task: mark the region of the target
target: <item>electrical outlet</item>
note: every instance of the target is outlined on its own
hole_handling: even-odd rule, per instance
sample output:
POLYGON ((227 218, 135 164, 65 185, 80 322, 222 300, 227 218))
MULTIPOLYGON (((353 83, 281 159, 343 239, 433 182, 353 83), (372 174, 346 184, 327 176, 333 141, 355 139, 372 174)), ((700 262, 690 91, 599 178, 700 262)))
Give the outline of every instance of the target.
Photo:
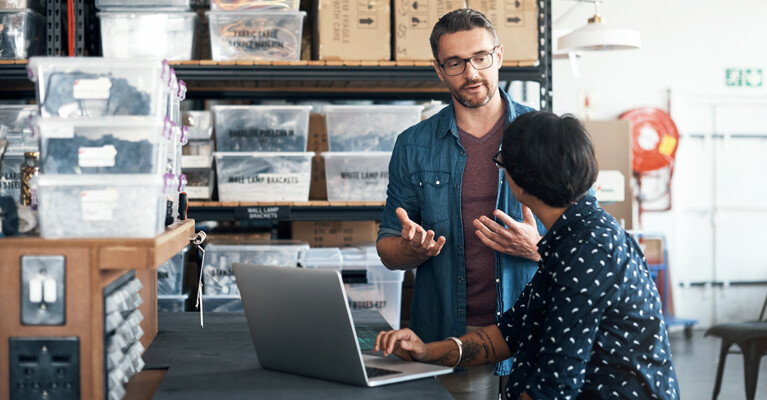
POLYGON ((10 400, 17 400, 75 400, 80 398, 80 377, 79 338, 75 337, 53 338, 25 338, 11 337, 9 341, 10 376, 10 400))
POLYGON ((65 257, 60 255, 26 255, 21 257, 21 322, 25 325, 65 325, 65 257))

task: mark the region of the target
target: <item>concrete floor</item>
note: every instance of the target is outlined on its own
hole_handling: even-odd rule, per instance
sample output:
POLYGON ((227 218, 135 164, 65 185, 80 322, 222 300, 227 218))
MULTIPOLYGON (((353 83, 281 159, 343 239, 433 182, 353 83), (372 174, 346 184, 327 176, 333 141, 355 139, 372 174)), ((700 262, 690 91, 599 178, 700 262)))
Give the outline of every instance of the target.
MULTIPOLYGON (((705 330, 695 329, 691 340, 686 340, 682 332, 670 331, 670 341, 672 356, 680 386, 681 399, 688 400, 696 400, 711 399, 715 382, 719 351, 721 343, 719 338, 703 336, 705 330)), ((719 399, 724 400, 746 399, 743 369, 743 357, 739 354, 729 354, 726 361, 723 376, 722 386, 719 399)), ((767 360, 763 358, 760 370, 755 399, 767 399, 767 360)), ((731 350, 738 347, 734 346, 731 350)))

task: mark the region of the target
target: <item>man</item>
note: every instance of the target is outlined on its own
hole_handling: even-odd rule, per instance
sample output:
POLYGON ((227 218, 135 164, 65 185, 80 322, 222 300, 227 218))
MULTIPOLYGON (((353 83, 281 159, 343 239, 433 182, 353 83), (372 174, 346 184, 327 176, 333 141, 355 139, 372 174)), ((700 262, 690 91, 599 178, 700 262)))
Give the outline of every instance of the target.
MULTIPOLYGON (((428 341, 439 340, 493 323, 514 303, 535 272, 539 257, 536 244, 545 230, 528 209, 524 212, 504 181, 504 177, 490 160, 500 147, 503 128, 519 115, 533 110, 516 103, 498 87, 498 71, 502 64, 503 52, 494 28, 484 15, 471 9, 459 9, 445 15, 436 23, 430 38, 436 74, 452 94, 452 103, 436 115, 406 130, 398 137, 389 166, 388 196, 378 236, 377 248, 382 261, 389 269, 417 269, 410 325, 419 336, 428 341)), ((439 378, 456 399, 497 399, 502 382, 498 376, 508 375, 511 365, 509 360, 494 366, 480 366, 439 378)))
POLYGON ((394 353, 403 358, 452 366, 483 364, 513 357, 514 362, 503 399, 679 399, 679 394, 660 299, 645 259, 635 240, 623 230, 616 220, 599 207, 589 191, 597 177, 597 165, 591 140, 581 124, 571 116, 560 117, 546 112, 531 112, 518 117, 505 132, 502 149, 494 159, 500 169, 505 169, 506 179, 514 195, 540 218, 548 230, 538 245, 541 261, 540 268, 517 302, 498 322, 457 338, 425 344, 409 329, 379 333, 374 350, 383 350, 385 355, 394 353))

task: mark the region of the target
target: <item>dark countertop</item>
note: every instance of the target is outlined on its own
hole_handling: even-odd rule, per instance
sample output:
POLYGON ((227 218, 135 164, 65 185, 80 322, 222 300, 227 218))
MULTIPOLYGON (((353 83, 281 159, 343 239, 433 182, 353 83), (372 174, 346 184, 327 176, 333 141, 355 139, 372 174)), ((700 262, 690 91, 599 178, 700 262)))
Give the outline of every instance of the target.
MULTIPOLYGON (((430 378, 372 388, 354 386, 262 369, 259 364, 243 313, 204 313, 205 328, 200 328, 199 313, 193 312, 178 313, 160 312, 158 334, 143 356, 147 369, 167 368, 167 372, 155 394, 154 399, 308 399, 389 399, 393 398, 444 399, 450 398, 449 394, 434 378, 430 378)), ((383 319, 379 314, 361 313, 354 312, 354 322, 379 327, 383 319)))

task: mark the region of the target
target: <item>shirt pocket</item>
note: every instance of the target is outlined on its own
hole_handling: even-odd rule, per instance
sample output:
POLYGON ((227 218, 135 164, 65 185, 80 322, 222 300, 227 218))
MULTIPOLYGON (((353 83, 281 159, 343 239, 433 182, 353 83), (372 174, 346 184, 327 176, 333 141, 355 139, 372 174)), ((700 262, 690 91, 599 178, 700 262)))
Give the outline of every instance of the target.
POLYGON ((433 226, 448 219, 449 215, 449 190, 450 176, 449 172, 441 171, 423 171, 412 175, 413 184, 415 185, 421 212, 422 221, 422 225, 426 228, 433 226))

